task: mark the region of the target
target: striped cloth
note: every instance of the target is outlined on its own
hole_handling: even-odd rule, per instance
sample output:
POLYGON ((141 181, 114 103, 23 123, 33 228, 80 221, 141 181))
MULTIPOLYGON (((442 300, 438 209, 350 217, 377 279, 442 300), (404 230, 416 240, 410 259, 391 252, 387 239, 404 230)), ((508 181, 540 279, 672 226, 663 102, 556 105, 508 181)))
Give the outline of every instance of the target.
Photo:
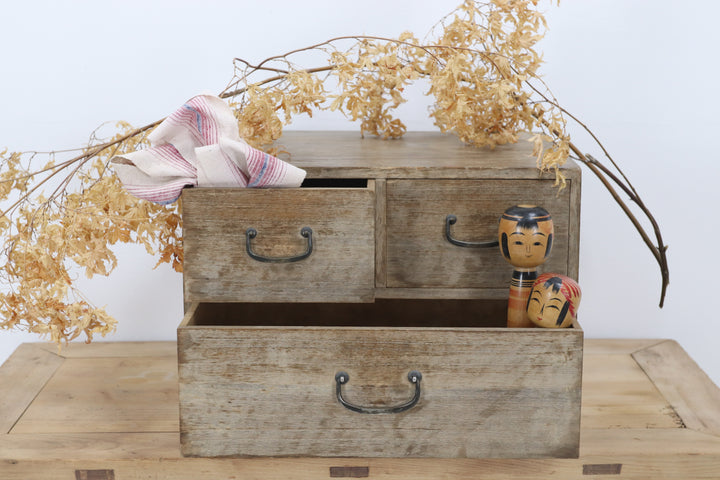
POLYGON ((219 97, 211 95, 199 95, 191 99, 164 120, 149 136, 150 148, 111 158, 114 169, 127 191, 137 197, 161 204, 173 203, 180 196, 182 189, 188 186, 211 187, 299 187, 305 177, 304 171, 250 146, 239 137, 237 122, 230 107, 219 97))

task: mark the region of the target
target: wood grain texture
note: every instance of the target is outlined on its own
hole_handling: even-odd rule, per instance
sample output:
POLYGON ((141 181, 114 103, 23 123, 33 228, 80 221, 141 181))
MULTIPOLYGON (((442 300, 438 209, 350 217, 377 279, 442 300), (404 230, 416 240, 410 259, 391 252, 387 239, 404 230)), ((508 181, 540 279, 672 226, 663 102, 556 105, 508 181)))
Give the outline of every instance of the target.
POLYGON ((625 355, 631 354, 639 350, 653 346, 664 341, 660 339, 608 339, 586 338, 584 347, 586 353, 594 355, 610 354, 625 355))
POLYGON ((624 428, 620 429, 589 429, 583 430, 581 438, 581 455, 598 455, 608 457, 630 455, 640 455, 650 453, 659 456, 667 456, 687 454, 701 455, 706 454, 713 455, 720 447, 720 438, 684 428, 676 428, 667 429, 624 428), (585 445, 592 446, 592 453, 585 449, 585 445))
POLYGON ((680 417, 687 428, 715 435, 720 435, 720 389, 710 381, 708 377, 680 346, 676 341, 665 341, 654 346, 637 351, 633 354, 633 358, 642 368, 660 392, 667 400, 680 417))
POLYGON ((594 429, 638 428, 651 429, 677 428, 682 426, 682 422, 664 397, 659 393, 650 380, 628 354, 585 353, 583 370, 583 394, 582 423, 585 428, 594 429))
POLYGON ((565 189, 567 189, 569 201, 568 225, 567 275, 579 282, 581 282, 579 267, 580 247, 581 202, 581 195, 582 185, 580 172, 576 171, 570 176, 572 177, 567 183, 565 189))
POLYGON ((54 354, 62 358, 88 358, 127 357, 131 356, 154 357, 166 356, 167 357, 177 357, 176 341, 152 341, 148 342, 138 341, 112 341, 94 340, 89 344, 82 342, 71 342, 64 346, 59 350, 56 344, 52 343, 31 343, 35 347, 54 354))
MULTIPOLYGON (((411 479, 416 480, 458 479, 480 478, 490 480, 535 480, 540 479, 577 480, 582 478, 604 480, 620 479, 641 480, 660 478, 664 480, 718 480, 720 454, 630 455, 616 456, 593 456, 578 460, 536 459, 481 460, 467 459, 362 459, 371 478, 385 480, 411 479), (584 465, 607 465, 622 464, 622 476, 583 477, 584 465)), ((208 478, 255 480, 315 480, 329 477, 329 468, 337 464, 337 459, 292 458, 282 459, 199 459, 165 458, 88 460, 80 462, 63 458, 50 460, 16 460, 0 463, 0 470, 3 480, 45 480, 72 479, 78 464, 88 469, 113 469, 118 475, 117 480, 193 480, 208 478)), ((346 459, 350 463, 359 467, 359 459, 346 459)))
POLYGON ((292 301, 301 302, 324 301, 370 301, 374 290, 375 240, 375 207, 374 192, 369 188, 347 189, 343 188, 259 189, 210 189, 198 188, 183 191, 184 246, 185 250, 184 273, 185 300, 222 302, 243 301, 292 301), (253 242, 253 249, 260 255, 271 257, 293 256, 306 250, 307 242, 298 232, 305 226, 312 228, 314 249, 307 259, 292 263, 263 263, 250 258, 246 252, 245 232, 250 226, 259 232, 253 242))
MULTIPOLYGON (((308 177, 323 178, 410 178, 414 179, 429 178, 497 178, 554 179, 554 173, 541 174, 537 168, 532 151, 532 144, 523 139, 515 144, 500 146, 494 149, 474 147, 464 144, 452 135, 435 132, 409 132, 400 139, 388 140, 372 137, 362 138, 359 133, 334 131, 322 132, 285 131, 278 143, 291 155, 285 159, 307 171, 308 177)), ((563 172, 569 179, 579 179, 580 167, 570 159, 563 168, 563 172)))
POLYGON ((387 278, 387 215, 386 211, 387 207, 387 183, 385 179, 379 179, 375 181, 375 283, 376 291, 385 287, 387 278))
POLYGON ((182 451, 192 455, 311 455, 481 457, 577 456, 583 330, 546 331, 531 329, 510 333, 490 321, 472 322, 485 311, 459 299, 506 300, 511 270, 497 248, 482 251, 459 248, 444 240, 445 215, 453 213, 461 219, 455 233, 462 238, 478 235, 496 239, 498 218, 509 205, 535 203, 549 209, 555 218, 554 252, 546 268, 576 277, 579 231, 580 172, 571 161, 563 170, 569 185, 559 192, 551 175, 538 172, 527 141, 493 150, 467 147, 452 136, 420 132, 396 141, 365 139, 344 132, 290 132, 279 141, 291 155, 291 161, 309 172, 303 189, 189 189, 183 195, 185 257, 184 284, 185 302, 205 302, 202 311, 221 315, 222 321, 195 318, 202 310, 193 309, 178 330, 182 451), (334 398, 334 373, 346 369, 355 380, 345 388, 356 404, 397 404, 408 397, 407 370, 420 368, 431 373, 423 381, 424 394, 415 415, 347 416, 334 398), (315 251, 302 262, 281 265, 254 261, 245 253, 245 230, 251 226, 259 231, 252 248, 266 257, 287 257, 304 249, 296 233, 304 226, 312 227, 315 251), (207 307, 211 303, 234 303, 236 323, 225 307, 207 307), (458 314, 459 305, 474 307, 458 314), (436 322, 430 311, 446 322, 436 322), (293 312, 293 303, 304 304, 293 312))
MULTIPOLYGON (((393 480, 424 480, 477 478, 503 480, 555 479, 576 480, 581 478, 645 480, 649 478, 717 480, 720 476, 720 436, 672 425, 647 428, 633 421, 625 425, 613 425, 613 419, 588 424, 584 415, 582 425, 581 457, 577 459, 469 459, 373 458, 266 458, 245 459, 225 458, 183 458, 180 453, 178 433, 142 433, 8 434, 0 435, 0 477, 4 480, 45 480, 74 479, 76 470, 114 470, 117 480, 195 480, 199 478, 241 478, 245 480, 277 480, 290 478, 302 480, 329 478, 330 466, 367 467, 370 478, 393 480), (621 475, 583 476, 588 465, 622 465, 621 475)), ((616 413, 626 409, 625 419, 632 420, 632 412, 641 409, 645 401, 660 392, 648 378, 641 382, 635 394, 625 395, 630 382, 638 379, 639 366, 632 361, 631 352, 660 343, 655 340, 610 340, 588 339, 585 343, 585 363, 595 367, 586 370, 583 383, 604 384, 605 394, 598 389, 583 392, 583 416, 588 402, 595 405, 601 398, 613 405, 616 413), (611 392, 618 392, 621 396, 614 400, 611 392)), ((94 358, 81 352, 87 345, 74 346, 76 355, 88 363, 94 362, 94 358)), ((89 410, 102 405, 78 401, 75 406, 78 410, 89 410)), ((150 397, 155 398, 153 382, 144 385, 150 397)), ((654 426, 663 423, 665 414, 658 410, 654 426)), ((662 380, 663 370, 653 372, 653 382, 662 380)), ((107 351, 123 357, 120 345, 107 351)), ((174 343, 162 342, 156 347, 159 352, 174 343)), ((162 404, 153 408, 176 409, 176 405, 162 404)), ((99 421, 112 425, 113 419, 109 417, 99 421)), ((29 372, 33 367, 26 363, 23 368, 29 372)), ((144 407, 136 404, 140 417, 144 407)), ((696 377, 702 382, 709 382, 708 378, 696 377)), ((7 364, 0 369, 0 379, 2 375, 7 364)), ((23 388, 19 383, 12 388, 23 388)))
POLYGON ((178 328, 181 437, 184 454, 206 456, 324 456, 541 457, 568 457, 577 456, 580 406, 580 372, 582 361, 582 331, 575 329, 552 330, 532 329, 524 331, 507 329, 347 327, 206 327, 189 324, 178 328), (401 414, 361 415, 345 409, 336 401, 334 375, 345 370, 352 379, 343 389, 353 403, 370 406, 394 405, 406 401, 413 392, 405 377, 411 369, 423 373, 421 401, 415 408, 401 414))
POLYGON ((500 216, 510 206, 521 204, 541 205, 553 215, 555 227, 551 257, 541 270, 571 275, 577 274, 576 261, 569 253, 570 244, 578 241, 578 225, 570 222, 570 189, 558 195, 552 181, 524 180, 389 180, 387 189, 388 287, 417 287, 488 288, 509 287, 512 268, 503 258, 499 248, 464 248, 452 244, 445 238, 445 219, 448 214, 455 214, 458 219, 452 230, 453 237, 468 241, 496 241, 498 237, 498 224, 500 216))
MULTIPOLYGON (((55 459, 72 458, 79 464, 78 460, 86 461, 104 458, 117 459, 165 458, 176 458, 180 455, 177 432, 82 432, 80 433, 22 433, 6 435, 0 438, 0 454, 2 459, 55 459)), ((92 408, 91 403, 86 406, 92 408)), ((0 475, 5 480, 4 476, 0 475)))
POLYGON ((165 405, 176 405, 178 401, 176 368, 177 362, 176 357, 92 357, 92 362, 82 358, 66 359, 39 393, 12 430, 13 433, 136 432, 172 432, 178 429, 177 409, 167 409, 165 405), (97 405, 89 409, 78 409, 77 405, 97 405), (112 424, 107 423, 107 419, 112 419, 112 424))
POLYGON ((554 175, 538 173, 528 141, 491 150, 468 147, 452 136, 418 131, 400 140, 363 139, 349 132, 289 132, 280 140, 296 164, 308 170, 308 180, 359 179, 367 181, 367 189, 329 188, 273 189, 190 189, 184 193, 185 301, 370 301, 375 287, 381 296, 393 296, 384 287, 398 288, 398 295, 413 293, 423 298, 425 288, 451 288, 469 292, 472 298, 499 298, 506 295, 511 270, 496 250, 462 249, 444 240, 444 217, 451 212, 461 217, 454 229, 458 237, 496 240, 498 218, 507 207, 517 204, 534 203, 546 207, 556 219, 555 249, 545 269, 578 278, 580 169, 570 161, 562 171, 568 180, 565 190, 554 186, 554 175), (298 229, 318 223, 314 236, 318 252, 300 263, 285 265, 260 264, 249 259, 244 251, 244 233, 249 226, 263 225, 263 231, 253 243, 266 256, 287 256, 304 250, 298 229), (365 262, 368 247, 374 247, 374 262, 365 262))
POLYGON ((5 362, 0 369, 0 433, 6 433, 10 431, 32 401, 63 363, 63 359, 57 355, 40 349, 34 344, 21 344, 5 362))
POLYGON ((433 288, 426 287, 422 288, 379 288, 375 290, 375 299, 387 298, 420 299, 481 299, 490 301, 497 300, 502 300, 507 302, 508 294, 508 288, 486 288, 482 289, 472 288, 433 288))

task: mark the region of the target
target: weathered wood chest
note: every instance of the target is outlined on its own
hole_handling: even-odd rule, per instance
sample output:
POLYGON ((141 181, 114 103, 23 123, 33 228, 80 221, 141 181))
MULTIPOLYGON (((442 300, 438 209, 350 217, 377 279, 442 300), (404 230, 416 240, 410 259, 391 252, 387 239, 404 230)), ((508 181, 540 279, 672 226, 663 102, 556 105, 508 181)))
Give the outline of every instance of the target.
POLYGON ((567 329, 509 329, 504 327, 511 268, 496 248, 467 248, 457 243, 496 240, 499 215, 515 204, 539 204, 552 214, 556 230, 551 257, 541 270, 578 277, 580 170, 570 162, 564 169, 568 186, 559 192, 552 174, 539 174, 528 142, 489 150, 464 146, 454 137, 433 133, 410 133, 400 140, 363 139, 355 132, 287 132, 279 142, 292 156, 289 161, 309 172, 302 189, 189 189, 182 193, 185 247, 184 290, 187 312, 178 330, 181 453, 191 456, 500 457, 577 457, 579 446, 583 333, 578 323, 567 329))

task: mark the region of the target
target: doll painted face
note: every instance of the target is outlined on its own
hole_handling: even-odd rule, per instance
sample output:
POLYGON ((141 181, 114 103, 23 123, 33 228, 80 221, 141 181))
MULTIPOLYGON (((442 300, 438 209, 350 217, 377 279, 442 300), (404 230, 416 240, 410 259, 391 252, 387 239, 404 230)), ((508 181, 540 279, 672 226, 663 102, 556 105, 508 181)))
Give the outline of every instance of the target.
POLYGON ((526 268, 534 268, 544 263, 551 251, 554 231, 552 218, 548 212, 541 207, 520 205, 512 207, 505 211, 500 220, 499 231, 499 241, 504 258, 515 267, 526 268))
POLYGON ((528 318, 538 326, 548 328, 562 328, 570 326, 576 317, 576 313, 581 299, 581 291, 579 285, 569 277, 558 274, 547 273, 539 276, 535 282, 528 298, 527 309, 528 318))

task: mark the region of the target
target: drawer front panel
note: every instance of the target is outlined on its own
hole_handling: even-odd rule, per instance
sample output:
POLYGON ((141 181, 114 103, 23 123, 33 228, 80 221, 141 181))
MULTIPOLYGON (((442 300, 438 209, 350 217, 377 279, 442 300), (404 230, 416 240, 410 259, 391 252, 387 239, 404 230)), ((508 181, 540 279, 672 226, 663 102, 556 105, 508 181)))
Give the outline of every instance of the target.
POLYGON ((303 188, 299 189, 190 189, 183 193, 184 250, 184 288, 186 301, 231 302, 237 301, 260 302, 292 301, 297 302, 370 301, 374 287, 374 192, 366 188, 303 188), (290 262, 270 262, 251 257, 247 250, 247 231, 251 227, 258 233, 251 240, 251 252, 260 257, 274 260, 305 255, 312 240, 312 253, 302 260, 290 262), (301 235, 304 226, 312 230, 311 239, 301 235))
POLYGON ((508 288, 513 267, 504 260, 499 248, 465 248, 450 243, 445 237, 445 221, 448 214, 457 216, 457 222, 451 226, 452 237, 459 240, 476 242, 497 240, 500 215, 509 207, 520 204, 534 204, 544 207, 553 217, 555 231, 551 256, 538 270, 577 276, 576 264, 571 261, 575 256, 571 251, 570 242, 577 242, 577 238, 571 238, 572 222, 570 199, 571 183, 559 194, 552 180, 388 180, 387 185, 387 287, 440 287, 490 289, 508 288))
POLYGON ((199 327, 179 329, 180 421, 182 454, 193 456, 285 456, 526 458, 578 456, 583 332, 574 329, 525 331, 504 329, 440 329, 281 327, 199 327), (422 374, 420 397, 416 405, 400 413, 367 414, 354 412, 338 403, 335 376, 340 370, 349 374, 349 382, 341 387, 344 400, 365 407, 381 408, 403 404, 413 397, 415 389, 406 376, 414 369, 422 374))

